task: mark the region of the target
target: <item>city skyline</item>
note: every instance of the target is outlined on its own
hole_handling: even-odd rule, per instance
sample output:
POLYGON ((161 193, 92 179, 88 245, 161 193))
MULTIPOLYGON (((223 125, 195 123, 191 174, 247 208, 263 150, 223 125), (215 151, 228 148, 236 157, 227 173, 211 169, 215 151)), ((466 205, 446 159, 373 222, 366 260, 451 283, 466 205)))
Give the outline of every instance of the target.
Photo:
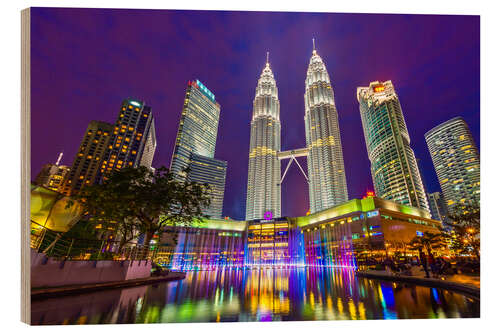
MULTIPOLYGON (((188 62, 191 67, 177 66, 176 57, 167 47, 164 55, 145 52, 144 59, 135 55, 132 41, 142 41, 140 33, 123 34, 129 38, 127 42, 115 35, 115 50, 123 50, 125 55, 115 64, 97 57, 99 46, 86 51, 87 59, 80 56, 57 65, 63 68, 62 73, 47 75, 54 61, 66 53, 64 48, 51 43, 50 30, 57 24, 65 26, 71 31, 71 37, 92 15, 92 9, 34 9, 33 24, 39 25, 36 31, 50 33, 33 40, 34 61, 33 83, 33 123, 42 124, 39 128, 33 128, 32 147, 32 179, 59 151, 64 151, 66 156, 74 156, 89 120, 111 121, 115 116, 117 101, 130 96, 147 102, 155 110, 158 144, 153 166, 169 165, 182 106, 185 83, 192 77, 198 77, 217 95, 221 105, 221 122, 217 144, 218 158, 228 161, 226 197, 223 214, 243 220, 245 208, 246 177, 252 100, 256 82, 266 50, 273 54, 271 64, 279 86, 282 118, 282 150, 304 147, 305 137, 301 115, 304 105, 300 102, 311 37, 316 37, 322 56, 327 64, 335 92, 343 147, 349 198, 361 197, 364 192, 373 188, 354 88, 376 80, 395 82, 409 129, 416 156, 423 160, 424 174, 430 192, 440 191, 423 134, 435 126, 456 116, 463 116, 471 128, 472 135, 479 148, 479 52, 474 43, 479 42, 479 19, 475 17, 408 15, 324 14, 330 21, 322 18, 293 40, 288 48, 294 55, 290 56, 280 48, 278 29, 283 24, 296 35, 298 24, 315 13, 292 13, 298 16, 298 23, 291 23, 290 13, 236 13, 237 17, 245 16, 246 20, 269 19, 265 28, 256 32, 261 35, 267 29, 273 32, 266 42, 256 46, 247 32, 248 41, 235 39, 233 33, 217 30, 216 18, 222 18, 222 22, 242 28, 244 24, 236 24, 238 18, 229 18, 226 12, 202 12, 207 18, 185 27, 190 38, 200 42, 215 42, 200 33, 205 24, 217 31, 216 45, 208 49, 207 54, 191 56, 188 62), (346 28, 349 38, 360 37, 369 22, 382 24, 384 18, 393 25, 413 21, 412 29, 417 41, 422 44, 429 43, 428 48, 419 46, 413 58, 405 52, 370 58, 351 40, 348 47, 338 49, 330 44, 339 36, 329 36, 326 26, 337 32, 343 30, 333 18, 367 18, 358 29, 346 28), (94 83, 84 87, 68 78, 64 70, 73 60, 80 66, 69 71, 91 72, 83 74, 83 81, 94 83), (169 69, 175 73, 175 79, 167 79, 169 73, 155 74, 158 65, 145 66, 140 60, 152 59, 154 64, 169 63, 169 69), (220 64, 225 59, 211 59, 216 56, 229 59, 230 55, 221 56, 227 49, 242 56, 238 61, 220 64), (341 68, 353 52, 365 55, 346 69, 341 68), (114 87, 98 81, 104 79, 114 83, 130 78, 132 82, 114 87), (71 23, 62 18, 60 11, 74 13, 77 17, 71 23), (458 27, 462 34, 451 28, 455 18, 469 22, 458 27), (411 60, 397 68, 388 65, 404 58, 411 60), (59 130, 65 140, 54 141, 50 134, 59 130), (53 101, 54 89, 63 91, 61 100, 53 101), (415 31, 415 20, 426 22, 420 31, 415 31), (433 41, 427 41, 422 37, 431 32, 435 33, 433 41), (440 37, 447 46, 435 47, 440 37), (109 72, 98 70, 102 65, 111 67, 109 72), (227 72, 231 73, 234 81, 227 82, 227 72), (54 79, 50 85, 41 84, 49 78, 54 79), (372 66, 364 69, 363 58, 372 66), (144 79, 148 76, 155 79, 156 84, 144 79), (276 23, 270 20, 269 15, 277 16, 276 23), (44 28, 41 21, 53 21, 44 28), (357 67, 361 67, 366 71, 360 75, 357 67), (39 111, 48 108, 51 114, 39 111), (433 95, 434 91, 442 92, 439 96, 433 95), (438 50, 433 54, 430 45, 438 50), (349 73, 356 78, 349 81, 349 73), (69 125, 71 118, 78 118, 69 125), (430 110, 424 114, 421 109, 430 110), (288 68, 292 63, 294 70, 288 68), (97 110, 88 109, 89 105, 97 110)), ((137 20, 151 20, 148 26, 159 28, 154 33, 163 34, 159 19, 171 15, 180 22, 189 22, 189 16, 200 11, 137 11, 133 13, 123 10, 103 10, 112 23, 110 28, 98 20, 96 27, 107 31, 103 40, 108 40, 115 30, 126 30, 127 13, 137 20), (142 17, 141 12, 149 13, 142 17)), ((297 168, 292 168, 283 185, 282 215, 303 216, 308 208, 307 196, 295 194, 302 192, 307 193, 307 184, 297 168)), ((96 39, 97 35, 83 31, 81 38, 96 39)), ((82 42, 65 39, 63 31, 62 44, 82 42)), ((66 157, 61 164, 73 164, 66 157)), ((396 33, 393 39, 404 38, 396 33)), ((169 26, 177 35, 176 28, 169 26)), ((182 47, 189 49, 188 43, 182 47)))

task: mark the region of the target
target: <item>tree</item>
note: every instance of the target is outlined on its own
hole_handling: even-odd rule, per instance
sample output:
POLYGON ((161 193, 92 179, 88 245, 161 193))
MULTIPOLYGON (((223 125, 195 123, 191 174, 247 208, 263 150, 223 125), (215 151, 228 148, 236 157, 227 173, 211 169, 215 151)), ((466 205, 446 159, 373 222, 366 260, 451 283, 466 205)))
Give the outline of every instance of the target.
MULTIPOLYGON (((205 217, 202 213, 202 209, 210 205, 210 190, 209 185, 190 181, 188 176, 182 181, 174 179, 174 174, 164 167, 159 168, 154 172, 143 166, 136 168, 125 168, 111 172, 103 183, 86 187, 74 198, 80 201, 87 212, 87 216, 96 223, 101 223, 107 227, 112 226, 115 231, 119 233, 123 241, 128 241, 136 237, 139 232, 145 235, 143 257, 147 257, 150 242, 154 235, 162 229, 166 224, 175 225, 179 223, 183 225, 189 225, 195 220, 199 220, 205 217)), ((188 175, 189 170, 185 170, 188 175)))
POLYGON ((473 203, 466 205, 462 205, 456 208, 449 216, 449 221, 445 222, 445 226, 452 230, 450 230, 448 238, 450 239, 451 249, 459 253, 466 254, 473 254, 480 260, 480 207, 478 203, 473 203))
POLYGON ((432 251, 442 248, 445 244, 444 238, 442 234, 440 233, 423 232, 423 236, 415 236, 410 242, 410 249, 415 250, 425 250, 428 256, 432 258, 432 251))

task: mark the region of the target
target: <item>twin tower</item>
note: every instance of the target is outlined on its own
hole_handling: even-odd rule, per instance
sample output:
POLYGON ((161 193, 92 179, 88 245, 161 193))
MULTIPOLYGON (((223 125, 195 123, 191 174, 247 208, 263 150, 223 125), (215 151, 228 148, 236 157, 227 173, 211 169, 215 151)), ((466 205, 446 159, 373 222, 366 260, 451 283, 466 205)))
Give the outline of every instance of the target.
POLYGON ((268 58, 257 85, 252 114, 247 191, 246 214, 246 220, 258 219, 281 216, 281 184, 283 179, 281 175, 281 159, 291 159, 285 172, 296 157, 307 156, 307 176, 300 167, 309 184, 309 192, 310 212, 314 213, 331 207, 347 201, 348 197, 337 110, 335 104, 334 95, 329 76, 324 63, 314 46, 305 81, 305 91, 304 95, 305 111, 304 115, 306 138, 306 147, 287 151, 281 151, 281 141, 280 105, 277 86, 268 58))

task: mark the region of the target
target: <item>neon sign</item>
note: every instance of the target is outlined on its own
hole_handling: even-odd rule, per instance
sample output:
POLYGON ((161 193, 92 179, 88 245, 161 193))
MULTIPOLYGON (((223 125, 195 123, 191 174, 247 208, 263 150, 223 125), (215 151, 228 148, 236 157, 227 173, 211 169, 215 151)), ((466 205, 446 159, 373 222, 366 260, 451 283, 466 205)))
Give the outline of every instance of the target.
POLYGON ((267 220, 272 220, 273 216, 273 215, 271 211, 268 211, 264 213, 264 219, 267 220))

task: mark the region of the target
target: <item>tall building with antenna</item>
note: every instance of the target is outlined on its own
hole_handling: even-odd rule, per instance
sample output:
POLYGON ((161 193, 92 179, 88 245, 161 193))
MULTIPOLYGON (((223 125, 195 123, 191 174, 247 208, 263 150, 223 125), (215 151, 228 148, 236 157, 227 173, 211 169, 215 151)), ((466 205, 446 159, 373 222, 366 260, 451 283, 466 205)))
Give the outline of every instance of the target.
POLYGON ((281 149, 280 103, 278 97, 278 91, 275 79, 269 63, 269 54, 267 52, 266 63, 258 81, 253 106, 250 141, 246 209, 246 220, 261 219, 265 216, 281 216, 281 209, 280 162, 277 156, 281 149))
POLYGON ((345 174, 343 155, 337 111, 334 98, 334 94, 326 67, 322 59, 316 51, 314 38, 313 40, 313 49, 306 75, 304 100, 305 104, 305 119, 306 142, 309 153, 307 161, 308 167, 310 212, 314 213, 335 206, 348 200, 348 195, 345 174))
POLYGON ((45 187, 58 192, 62 192, 65 178, 66 178, 70 170, 70 167, 64 165, 60 165, 63 154, 61 151, 55 164, 50 163, 43 166, 42 170, 40 171, 35 180, 35 184, 40 186, 45 187))

